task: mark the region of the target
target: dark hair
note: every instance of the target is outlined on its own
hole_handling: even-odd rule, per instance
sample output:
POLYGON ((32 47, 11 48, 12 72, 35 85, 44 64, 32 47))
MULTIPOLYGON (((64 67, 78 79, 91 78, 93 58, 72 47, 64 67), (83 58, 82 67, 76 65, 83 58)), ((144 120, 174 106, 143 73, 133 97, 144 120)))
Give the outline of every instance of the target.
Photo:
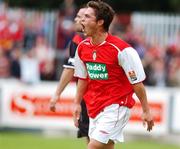
POLYGON ((111 6, 108 4, 100 0, 91 0, 93 1, 89 1, 87 4, 87 7, 90 7, 94 9, 95 11, 96 18, 97 22, 99 20, 104 20, 104 22, 103 26, 105 31, 108 31, 109 29, 109 27, 113 19, 115 13, 111 6))
POLYGON ((83 4, 79 6, 78 5, 78 10, 82 9, 83 8, 87 8, 87 4, 83 4))

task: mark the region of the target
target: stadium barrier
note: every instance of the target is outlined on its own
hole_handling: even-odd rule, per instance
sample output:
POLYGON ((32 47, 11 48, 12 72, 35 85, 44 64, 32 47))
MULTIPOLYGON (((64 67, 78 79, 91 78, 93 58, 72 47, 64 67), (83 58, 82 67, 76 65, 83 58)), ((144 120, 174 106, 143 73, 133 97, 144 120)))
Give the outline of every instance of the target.
MULTIPOLYGON (((56 109, 57 107, 56 113, 49 111, 49 100, 56 88, 58 82, 42 82, 38 84, 25 84, 17 80, 0 80, 0 128, 14 128, 31 129, 54 130, 77 130, 73 124, 72 116, 73 104, 73 99, 75 95, 76 87, 76 83, 70 83, 63 93, 61 99, 57 104, 56 109)), ((135 105, 131 112, 131 117, 128 124, 125 128, 126 132, 134 134, 139 134, 148 135, 161 136, 174 133, 180 133, 180 120, 178 114, 180 111, 180 97, 179 88, 169 88, 147 87, 147 94, 149 102, 155 122, 155 126, 152 133, 148 133, 142 125, 141 116, 142 111, 141 106, 138 100, 135 105)), ((135 96, 136 100, 138 98, 135 96)))
MULTIPOLYGON (((164 47, 173 42, 178 43, 180 24, 180 15, 178 14, 168 14, 151 12, 133 12, 130 17, 130 22, 137 32, 139 30, 137 29, 142 29, 145 38, 147 43, 155 43, 159 45, 164 47)), ((54 46, 58 43, 56 43, 57 32, 58 16, 58 12, 57 10, 51 11, 43 11, 24 9, 24 10, 20 8, 9 8, 7 12, 8 18, 12 18, 13 20, 19 18, 23 18, 27 24, 27 22, 31 24, 35 23, 36 28, 41 30, 44 32, 48 42, 49 43, 54 46)), ((124 18, 127 15, 125 14, 124 18)))
POLYGON ((180 27, 180 15, 176 14, 166 14, 156 13, 150 12, 152 13, 143 12, 145 13, 139 12, 134 12, 131 17, 131 21, 133 26, 136 30, 141 29, 143 29, 140 31, 143 31, 145 36, 146 42, 149 43, 153 44, 157 44, 163 47, 168 45, 170 44, 174 44, 174 43, 178 44, 180 27))

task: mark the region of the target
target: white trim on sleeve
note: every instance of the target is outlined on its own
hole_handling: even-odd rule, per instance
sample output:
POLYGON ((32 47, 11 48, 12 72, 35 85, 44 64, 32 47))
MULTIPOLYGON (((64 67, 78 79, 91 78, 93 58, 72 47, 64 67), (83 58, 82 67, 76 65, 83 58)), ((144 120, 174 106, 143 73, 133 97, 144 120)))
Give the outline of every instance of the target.
POLYGON ((126 48, 122 51, 118 53, 118 59, 119 63, 123 68, 125 72, 127 77, 131 84, 133 84, 141 82, 145 79, 145 76, 146 78, 145 74, 141 61, 138 54, 136 50, 131 47, 127 47, 129 48, 126 48))
POLYGON ((74 76, 79 78, 86 79, 87 77, 87 71, 85 66, 83 62, 80 58, 78 54, 78 50, 77 48, 75 55, 75 60, 74 67, 75 65, 74 69, 75 67, 74 72, 74 76))
POLYGON ((67 68, 74 69, 74 66, 66 65, 64 63, 63 68, 67 68))

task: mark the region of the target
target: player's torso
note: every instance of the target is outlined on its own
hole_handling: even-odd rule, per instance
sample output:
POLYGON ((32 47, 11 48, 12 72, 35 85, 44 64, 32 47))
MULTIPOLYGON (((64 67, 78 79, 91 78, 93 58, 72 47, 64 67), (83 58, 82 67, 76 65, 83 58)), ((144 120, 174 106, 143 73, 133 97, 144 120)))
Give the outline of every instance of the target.
POLYGON ((78 54, 81 60, 83 61, 88 73, 89 82, 88 87, 88 91, 87 91, 85 96, 84 97, 86 101, 89 112, 92 117, 94 116, 101 111, 104 107, 109 105, 113 103, 119 103, 126 98, 127 95, 132 92, 132 87, 129 82, 123 69, 119 63, 118 57, 122 50, 126 48, 129 45, 124 45, 124 43, 117 45, 115 43, 111 43, 107 41, 106 41, 101 44, 97 46, 92 45, 88 40, 86 41, 85 41, 79 46, 78 50, 78 54))
POLYGON ((111 81, 111 80, 116 78, 123 73, 124 73, 122 68, 121 67, 118 62, 118 50, 112 46, 112 45, 107 42, 102 43, 101 45, 95 46, 92 45, 87 42, 88 43, 84 43, 83 48, 85 50, 81 50, 80 54, 80 58, 82 59, 86 66, 90 80, 98 80, 96 81, 104 80, 111 81))

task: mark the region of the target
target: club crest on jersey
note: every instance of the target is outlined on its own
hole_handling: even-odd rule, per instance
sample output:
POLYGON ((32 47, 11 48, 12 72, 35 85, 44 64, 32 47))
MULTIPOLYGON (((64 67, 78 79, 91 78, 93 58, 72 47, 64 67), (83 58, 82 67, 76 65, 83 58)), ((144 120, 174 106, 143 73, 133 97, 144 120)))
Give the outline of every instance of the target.
POLYGON ((94 62, 96 60, 97 56, 96 50, 94 50, 92 55, 94 62))
POLYGON ((129 71, 128 74, 131 80, 132 81, 136 81, 137 79, 137 77, 134 71, 129 71))

